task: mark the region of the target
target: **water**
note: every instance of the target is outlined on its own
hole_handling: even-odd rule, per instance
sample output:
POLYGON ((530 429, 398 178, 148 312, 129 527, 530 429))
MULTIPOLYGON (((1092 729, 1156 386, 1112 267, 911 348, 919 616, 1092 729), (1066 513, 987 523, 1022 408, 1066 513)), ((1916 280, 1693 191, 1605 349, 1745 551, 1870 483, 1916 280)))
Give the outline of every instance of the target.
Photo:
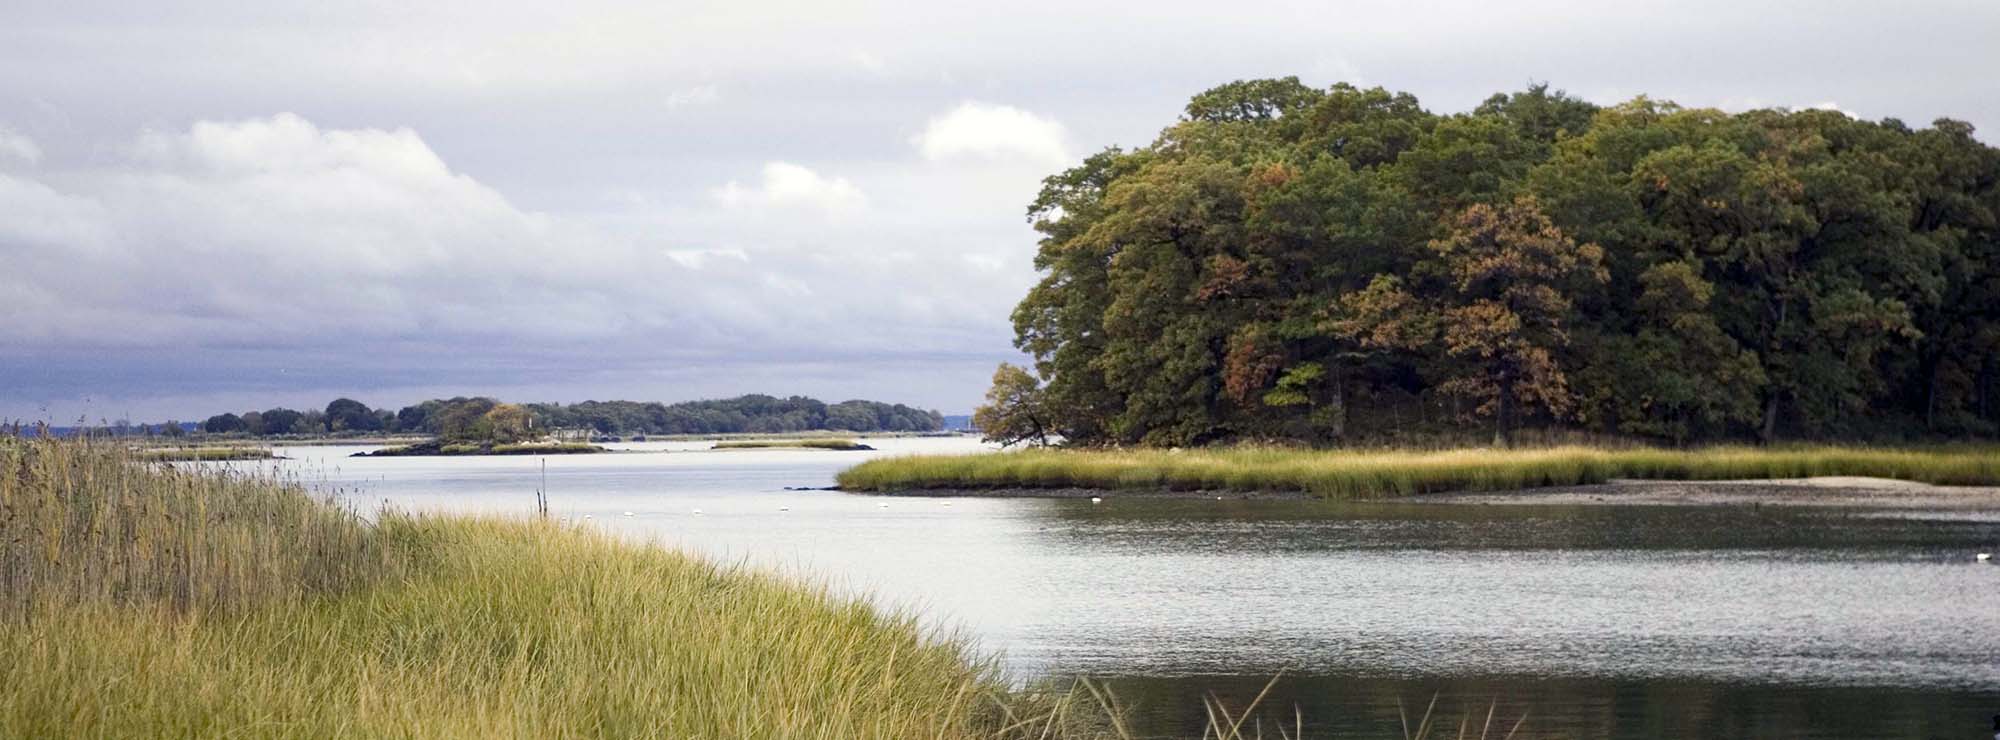
MULTIPOLYGON (((1415 719, 1435 697, 1446 737, 1468 716, 1474 737, 1491 706, 1498 738, 1526 710, 1521 737, 1913 738, 1984 737, 2000 703, 2000 566, 1975 564, 1971 554, 2000 545, 2000 511, 1901 512, 1763 507, 1520 506, 1109 498, 1105 501, 873 497, 783 488, 830 486, 834 472, 873 455, 980 450, 964 439, 871 440, 881 452, 705 451, 705 442, 623 445, 652 453, 547 458, 551 512, 715 557, 808 574, 966 631, 1023 677, 1085 675, 1105 679, 1149 736, 1199 736, 1205 695, 1241 708, 1281 671, 1265 706, 1290 722, 1296 707, 1312 737, 1399 737, 1398 703, 1415 719)), ((289 448, 287 467, 339 487, 354 501, 419 509, 530 513, 541 474, 539 458, 345 458, 358 448, 289 448)))

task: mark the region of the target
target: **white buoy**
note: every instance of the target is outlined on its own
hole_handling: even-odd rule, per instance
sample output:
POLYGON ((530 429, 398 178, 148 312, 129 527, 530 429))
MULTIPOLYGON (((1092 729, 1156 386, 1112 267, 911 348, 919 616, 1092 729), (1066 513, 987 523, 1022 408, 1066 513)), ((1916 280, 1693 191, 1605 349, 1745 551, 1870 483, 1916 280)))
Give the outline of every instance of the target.
POLYGON ((1990 561, 1992 557, 1990 553, 1978 553, 1975 559, 1979 562, 1986 562, 1990 561))
POLYGON ((1102 502, 1102 498, 1093 496, 1090 500, 1093 504, 1099 504, 1102 502))

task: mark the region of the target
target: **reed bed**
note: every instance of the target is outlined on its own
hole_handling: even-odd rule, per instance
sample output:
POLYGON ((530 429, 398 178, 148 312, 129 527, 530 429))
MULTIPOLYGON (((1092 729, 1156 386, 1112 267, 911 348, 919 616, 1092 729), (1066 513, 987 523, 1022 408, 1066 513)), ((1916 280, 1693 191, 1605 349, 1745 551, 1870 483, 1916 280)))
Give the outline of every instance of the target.
POLYGON ((147 462, 146 455, 113 442, 37 440, 0 439, 0 618, 18 618, 39 608, 98 603, 160 606, 177 611, 215 611, 243 605, 344 590, 374 581, 387 565, 376 534, 352 513, 313 496, 295 482, 224 471, 147 462))
POLYGON ((1493 491, 1599 483, 1618 478, 1689 480, 1781 479, 1829 476, 1868 476, 1945 485, 2000 485, 2000 448, 1971 446, 1908 449, 1822 446, 1781 448, 1719 447, 1692 450, 1626 449, 1565 446, 1537 449, 1469 449, 1434 451, 1316 451, 1270 448, 1179 450, 1085 450, 1037 449, 962 456, 905 456, 868 461, 838 474, 841 489, 884 492, 931 489, 1003 489, 1072 488, 1187 491, 1304 492, 1328 498, 1364 498, 1461 491, 1493 491))

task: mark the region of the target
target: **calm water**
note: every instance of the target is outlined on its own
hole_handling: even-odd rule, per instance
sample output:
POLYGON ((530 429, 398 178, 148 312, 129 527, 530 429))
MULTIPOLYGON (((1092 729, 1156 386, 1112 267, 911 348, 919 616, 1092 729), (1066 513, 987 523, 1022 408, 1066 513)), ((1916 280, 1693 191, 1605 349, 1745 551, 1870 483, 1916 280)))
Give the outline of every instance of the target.
MULTIPOLYGON (((2000 706, 2000 566, 1975 564, 1971 554, 2000 546, 2000 512, 1885 512, 1738 507, 1534 506, 1108 499, 1099 506, 1086 501, 890 498, 782 489, 830 485, 835 471, 875 454, 979 451, 968 439, 873 440, 881 452, 769 451, 705 452, 705 442, 626 445, 653 453, 548 458, 547 481, 553 512, 718 557, 809 574, 964 629, 1026 677, 1083 674, 1105 678, 1153 736, 1199 736, 1205 694, 1239 706, 1282 670, 1270 705, 1288 720, 1297 706, 1312 737, 1399 737, 1398 701, 1418 715, 1434 696, 1450 736, 1469 712, 1474 736, 1490 705, 1502 729, 1527 711, 1523 737, 1985 738, 2000 706)), ((289 468, 340 487, 355 501, 424 509, 527 513, 542 472, 535 458, 345 458, 358 448, 285 449, 289 468)))

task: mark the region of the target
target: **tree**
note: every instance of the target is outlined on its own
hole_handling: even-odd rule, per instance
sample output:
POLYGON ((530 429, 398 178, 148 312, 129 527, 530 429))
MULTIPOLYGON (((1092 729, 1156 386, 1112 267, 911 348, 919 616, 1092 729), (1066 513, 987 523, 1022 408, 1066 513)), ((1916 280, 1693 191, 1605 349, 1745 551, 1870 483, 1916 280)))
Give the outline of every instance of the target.
POLYGON ((1477 401, 1476 413, 1494 418, 1494 445, 1507 447, 1523 407, 1563 417, 1575 403, 1558 355, 1569 342, 1567 328, 1576 288, 1607 280, 1599 246, 1576 243, 1548 221, 1531 198, 1524 197, 1504 206, 1473 205, 1457 213, 1446 236, 1429 243, 1435 258, 1421 267, 1438 285, 1422 297, 1409 294, 1398 279, 1385 275, 1348 301, 1350 331, 1368 345, 1422 352, 1435 351, 1454 361, 1444 364, 1439 390, 1477 401))
POLYGON ((976 408, 972 421, 986 440, 1008 446, 1031 439, 1040 445, 1048 445, 1049 430, 1040 380, 1025 369, 1011 364, 1003 363, 996 370, 984 404, 976 408))
POLYGON ((482 440, 498 443, 510 443, 524 440, 533 437, 531 417, 527 410, 516 404, 496 404, 480 416, 478 421, 474 426, 474 435, 482 440))
POLYGON ((305 417, 301 412, 280 407, 266 410, 259 415, 260 422, 258 435, 277 435, 309 432, 298 427, 305 417))
POLYGON ((479 425, 485 415, 499 404, 494 399, 482 397, 474 398, 461 397, 441 402, 439 408, 428 416, 432 427, 437 435, 445 441, 481 441, 485 439, 484 432, 479 425))
POLYGON ((224 413, 207 418, 202 425, 203 431, 210 434, 227 434, 247 431, 242 418, 232 413, 224 413))
POLYGON ((382 427, 381 421, 367 405, 352 399, 340 398, 329 403, 324 412, 326 432, 352 431, 380 431, 382 427))

